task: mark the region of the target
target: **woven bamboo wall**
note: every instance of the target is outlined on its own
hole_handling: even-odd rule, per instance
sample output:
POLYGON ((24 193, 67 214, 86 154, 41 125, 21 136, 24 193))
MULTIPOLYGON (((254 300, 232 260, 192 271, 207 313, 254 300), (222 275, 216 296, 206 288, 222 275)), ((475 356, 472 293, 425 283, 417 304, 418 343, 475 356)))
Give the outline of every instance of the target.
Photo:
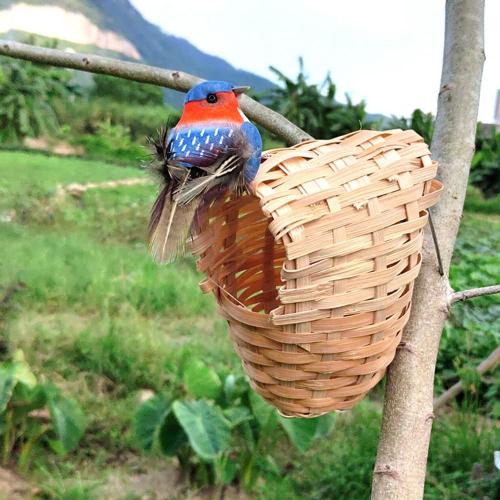
POLYGON ((231 337, 254 389, 286 415, 311 417, 331 411, 351 408, 381 379, 393 358, 409 315, 414 281, 420 269, 423 232, 428 217, 426 209, 437 201, 442 187, 435 177, 437 166, 421 138, 413 131, 394 130, 385 132, 361 131, 327 141, 309 141, 293 147, 269 151, 252 186, 254 194, 240 197, 232 195, 214 202, 200 217, 200 231, 193 240, 193 252, 199 257, 198 266, 207 276, 201 288, 215 293, 221 314, 229 321, 231 337))

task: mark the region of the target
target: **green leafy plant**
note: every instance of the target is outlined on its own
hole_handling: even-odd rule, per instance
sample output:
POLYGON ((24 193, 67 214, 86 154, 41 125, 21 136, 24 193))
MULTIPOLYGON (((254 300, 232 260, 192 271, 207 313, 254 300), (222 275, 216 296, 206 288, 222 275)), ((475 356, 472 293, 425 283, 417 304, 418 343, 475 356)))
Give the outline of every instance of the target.
POLYGON ((0 365, 0 438, 2 449, 2 464, 7 464, 16 454, 18 464, 21 470, 26 470, 29 466, 35 447, 39 445, 47 445, 57 453, 63 455, 73 450, 78 444, 85 430, 86 421, 81 409, 73 399, 65 397, 57 387, 50 382, 39 383, 24 358, 22 351, 16 351, 12 360, 0 365))
POLYGON ((500 215, 500 194, 486 198, 477 187, 469 185, 467 191, 464 208, 465 211, 479 213, 500 215))
MULTIPOLYGON (((438 355, 436 383, 439 393, 461 380, 465 389, 464 393, 457 398, 457 404, 496 419, 500 418, 500 407, 497 396, 500 392, 500 382, 498 377, 486 375, 480 379, 476 378, 475 367, 500 344, 500 331, 496 326, 500 312, 500 298, 497 294, 478 298, 455 305, 445 327, 441 341, 441 348, 438 355)), ((486 286, 497 281, 500 264, 500 233, 489 224, 484 222, 476 215, 466 214, 456 245, 450 275, 451 286, 456 290, 468 289, 474 286, 486 286)))
POLYGON ((434 129, 434 116, 430 113, 426 113, 417 108, 413 112, 410 118, 401 117, 399 118, 393 116, 389 122, 387 128, 391 129, 395 128, 408 129, 412 129, 418 133, 423 138, 426 143, 430 145, 434 129))
POLYGON ((28 136, 35 137, 43 134, 54 133, 60 123, 54 109, 54 100, 63 99, 67 102, 70 96, 75 94, 76 90, 70 81, 72 75, 69 71, 28 62, 11 60, 1 60, 0 65, 0 140, 15 142, 28 136))
POLYGON ((364 128, 370 128, 375 124, 368 120, 364 101, 355 104, 346 93, 346 104, 336 101, 336 94, 337 88, 329 74, 320 85, 308 83, 302 58, 299 58, 299 72, 295 80, 291 79, 275 67, 269 67, 276 76, 281 85, 269 91, 262 99, 274 109, 317 139, 325 139, 351 132, 364 128))
POLYGON ((163 105, 164 97, 162 87, 156 86, 104 75, 97 74, 93 76, 94 85, 90 93, 90 98, 106 97, 110 99, 121 103, 143 105, 163 105))
POLYGON ((156 446, 167 456, 177 456, 182 467, 189 477, 200 485, 207 484, 226 485, 237 481, 247 490, 253 489, 259 476, 264 472, 277 475, 281 472, 271 452, 282 437, 286 438, 300 454, 305 452, 316 439, 329 435, 333 428, 335 420, 334 414, 312 419, 292 419, 279 416, 275 409, 252 391, 243 376, 231 374, 221 375, 201 361, 196 359, 188 362, 182 371, 182 384, 175 398, 161 394, 156 395, 142 404, 137 411, 134 422, 135 437, 142 450, 151 450, 156 446))
POLYGON ((471 165, 470 182, 481 189, 481 190, 487 197, 491 197, 500 194, 500 133, 492 126, 489 132, 479 123, 476 138, 476 150, 471 165))
POLYGON ((55 109, 60 122, 70 126, 73 134, 76 136, 96 133, 100 124, 107 121, 114 125, 119 125, 129 128, 131 139, 136 142, 143 142, 147 136, 151 135, 158 129, 164 126, 168 122, 176 123, 180 116, 179 112, 170 106, 155 104, 138 104, 133 101, 123 102, 118 102, 109 97, 96 97, 89 99, 85 96, 75 98, 71 103, 63 99, 55 101, 55 109))
POLYGON ((97 129, 95 134, 84 135, 76 138, 71 142, 84 146, 88 157, 100 159, 110 159, 113 161, 127 161, 136 165, 142 159, 146 158, 148 153, 144 147, 132 141, 129 128, 119 124, 113 125, 109 119, 98 124, 97 129))
MULTIPOLYGON (((475 145, 475 152, 471 164, 471 170, 469 180, 469 184, 479 188, 488 199, 500 194, 500 133, 493 127, 487 128, 478 122, 475 145)), ((400 117, 393 117, 388 123, 387 128, 393 128, 412 129, 422 136, 427 144, 431 144, 434 127, 434 116, 430 113, 425 113, 419 109, 415 109, 410 118, 400 117)), ((498 202, 487 204, 479 196, 475 196, 475 200, 468 206, 476 208, 486 213, 495 213, 495 209, 498 202)))

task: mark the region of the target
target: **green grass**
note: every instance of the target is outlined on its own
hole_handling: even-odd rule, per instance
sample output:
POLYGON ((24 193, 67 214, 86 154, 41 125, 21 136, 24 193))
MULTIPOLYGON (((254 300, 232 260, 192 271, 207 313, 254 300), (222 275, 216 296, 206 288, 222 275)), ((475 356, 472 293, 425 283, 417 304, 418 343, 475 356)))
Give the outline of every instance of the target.
MULTIPOLYGON (((337 426, 331 438, 313 449, 304 456, 296 458, 289 463, 287 475, 276 484, 267 484, 261 493, 263 499, 281 498, 321 500, 327 498, 336 498, 362 500, 370 497, 372 473, 376 455, 381 419, 381 406, 365 399, 349 413, 340 415, 337 426)), ((494 422, 470 412, 457 412, 449 416, 437 418, 434 424, 430 447, 425 494, 425 500, 463 500, 475 498, 497 498, 500 491, 500 476, 493 466, 493 451, 498 445, 498 429, 494 422)))
POLYGON ((98 182, 136 177, 140 177, 141 173, 136 167, 116 167, 102 162, 71 158, 64 159, 37 153, 15 152, 0 152, 0 190, 11 195, 26 193, 27 188, 34 187, 43 190, 50 191, 56 188, 57 184, 93 182, 98 182))
MULTIPOLYGON (((148 389, 159 390, 175 383, 180 363, 188 356, 206 357, 233 369, 239 364, 227 338, 225 323, 215 315, 213 298, 200 292, 197 284, 201 279, 191 258, 184 259, 174 266, 158 266, 152 262, 145 244, 145 231, 148 213, 156 192, 155 185, 125 187, 87 191, 80 200, 68 196, 58 201, 52 196, 58 184, 121 179, 141 176, 140 170, 75 159, 64 159, 36 154, 2 152, 0 156, 0 174, 3 192, 2 209, 14 214, 14 221, 0 223, 0 292, 11 284, 22 282, 25 286, 15 297, 13 305, 0 325, 0 331, 10 353, 21 347, 37 375, 61 385, 82 404, 90 420, 89 431, 71 461, 78 470, 91 462, 92 474, 101 475, 100 467, 136 450, 129 431, 131 418, 138 405, 138 390, 148 389)), ((33 472, 38 480, 52 488, 52 476, 62 475, 62 480, 72 474, 57 457, 40 456, 39 470, 50 470, 49 476, 33 472)))
POLYGON ((30 310, 60 311, 68 309, 84 314, 110 309, 114 313, 128 305, 146 315, 170 312, 178 316, 191 316, 212 310, 210 298, 197 291, 198 278, 189 261, 182 262, 175 267, 171 266, 158 268, 151 260, 144 245, 128 246, 118 243, 106 243, 98 245, 95 238, 85 232, 62 234, 53 227, 45 228, 43 232, 31 227, 12 225, 3 229, 2 264, 0 272, 0 282, 7 283, 22 281, 27 285, 20 297, 24 305, 30 305, 30 310), (178 279, 179 273, 183 273, 183 280, 178 279))
MULTIPOLYGON (((498 377, 488 376, 480 380, 475 374, 475 367, 500 344, 500 329, 498 325, 500 314, 500 294, 478 298, 454 305, 443 333, 437 364, 436 388, 438 392, 459 380, 459 376, 466 383, 468 391, 457 399, 466 405, 479 406, 485 412, 496 418, 500 418, 500 381, 498 377)), ((450 276, 451 287, 460 290, 500 283, 500 216, 486 216, 478 214, 466 213, 463 219, 459 238, 456 245, 450 276)))
POLYGON ((469 186, 467 192, 467 196, 465 202, 465 210, 471 212, 500 215, 500 196, 498 193, 495 197, 485 198, 477 187, 469 186))
MULTIPOLYGON (((189 257, 174 265, 159 267, 152 262, 144 242, 147 216, 157 188, 152 185, 86 191, 80 200, 68 196, 58 201, 52 196, 58 184, 128 178, 142 175, 138 169, 113 166, 97 162, 24 153, 0 152, 0 215, 8 213, 10 222, 0 222, 0 291, 17 282, 26 284, 0 318, 1 346, 4 358, 20 347, 37 375, 59 385, 80 402, 89 419, 88 430, 78 450, 65 459, 50 453, 39 453, 30 477, 49 498, 100 498, 99 489, 116 466, 146 467, 147 459, 139 454, 131 433, 131 422, 141 390, 172 391, 179 383, 179 367, 196 357, 219 369, 238 372, 242 369, 229 341, 225 323, 216 313, 213 296, 201 294, 197 284, 201 278, 189 257)), ((298 456, 280 446, 275 452, 276 459, 287 471, 283 478, 259 485, 260 498, 368 498, 380 423, 381 405, 375 398, 360 404, 354 411, 341 416, 333 437, 314 447, 306 456, 298 456)), ((480 382, 471 380, 466 397, 459 398, 457 410, 436 420, 431 445, 426 497, 431 498, 493 498, 499 487, 492 468, 495 430, 489 419, 497 414, 499 383, 491 376, 480 382)), ((498 297, 487 297, 456 307, 443 336, 437 371, 437 392, 464 376, 499 343, 498 332, 493 326, 500 308, 498 297)), ((452 285, 458 289, 499 282, 500 261, 500 217, 467 213, 464 217, 451 275, 452 285)), ((162 457, 147 458, 162 464, 162 457)))
POLYGON ((296 498, 309 498, 313 500, 320 500, 326 498, 339 498, 360 499, 369 498, 371 486, 371 476, 375 461, 381 418, 380 406, 365 400, 351 411, 339 417, 337 426, 330 440, 323 442, 318 448, 309 452, 306 457, 302 457, 294 462, 292 472, 287 479, 296 498))

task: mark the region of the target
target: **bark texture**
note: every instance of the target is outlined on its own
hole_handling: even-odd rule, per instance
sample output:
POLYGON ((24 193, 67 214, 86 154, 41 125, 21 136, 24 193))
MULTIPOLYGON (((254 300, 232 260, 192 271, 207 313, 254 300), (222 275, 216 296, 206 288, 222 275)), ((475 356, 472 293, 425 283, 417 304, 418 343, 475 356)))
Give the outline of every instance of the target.
MULTIPOLYGON (((109 75, 140 82, 153 84, 181 91, 186 91, 204 79, 181 71, 165 69, 132 62, 127 62, 112 58, 89 54, 71 53, 56 49, 45 48, 6 40, 0 40, 0 55, 89 72, 109 75)), ((252 120, 284 140, 289 144, 295 144, 312 137, 281 115, 243 94, 240 98, 240 105, 245 114, 252 120)))
POLYGON ((434 135, 431 148, 434 157, 440 164, 440 177, 444 184, 444 191, 440 201, 433 211, 434 224, 440 245, 445 276, 439 275, 429 230, 426 234, 423 251, 423 264, 414 292, 412 315, 404 333, 403 342, 388 372, 381 434, 372 485, 372 498, 378 500, 405 499, 421 499, 423 495, 428 449, 433 418, 433 389, 435 366, 441 333, 448 313, 448 272, 462 213, 471 159, 473 154, 484 54, 483 30, 484 0, 447 0, 445 38, 442 73, 434 135))

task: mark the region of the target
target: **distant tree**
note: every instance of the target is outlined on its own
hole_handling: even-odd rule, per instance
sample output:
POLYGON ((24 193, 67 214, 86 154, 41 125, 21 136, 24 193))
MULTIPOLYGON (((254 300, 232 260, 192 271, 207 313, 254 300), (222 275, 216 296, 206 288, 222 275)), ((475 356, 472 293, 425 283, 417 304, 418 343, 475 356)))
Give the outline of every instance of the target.
MULTIPOLYGON (((485 196, 494 196, 500 193, 500 134, 493 127, 490 131, 478 122, 476 133, 475 146, 475 152, 472 161, 469 182, 480 189, 485 196)), ((392 128, 413 129, 424 138, 425 142, 430 144, 433 136, 435 118, 432 113, 425 113, 419 109, 415 109, 410 118, 400 117, 392 117, 388 124, 388 128, 392 128)))
POLYGON ((71 72, 67 70, 23 61, 9 60, 0 61, 0 141, 17 141, 29 136, 35 137, 56 130, 59 124, 53 105, 56 99, 67 99, 77 91, 70 82, 71 72))
POLYGON ((115 101, 129 104, 150 105, 162 105, 164 101, 163 89, 160 87, 112 77, 98 74, 94 76, 94 86, 91 92, 91 97, 105 97, 115 101))
POLYGON ((432 113, 425 113, 421 110, 417 108, 413 112, 410 118, 400 117, 400 118, 393 116, 389 122, 388 128, 393 128, 412 129, 422 136, 427 144, 431 144, 434 127, 434 121, 435 119, 432 113))
POLYGON ((486 196, 494 196, 500 194, 500 135, 493 126, 488 134, 483 125, 478 124, 476 136, 475 152, 471 166, 470 180, 475 186, 479 187, 486 196))
POLYGON ((368 120, 364 101, 355 104, 346 93, 346 104, 336 101, 336 86, 328 74, 321 85, 308 83, 304 68, 303 58, 299 58, 299 72, 295 80, 288 77, 275 67, 271 66, 271 70, 277 77, 281 85, 272 89, 265 97, 269 101, 270 107, 284 116, 314 137, 320 139, 325 139, 351 132, 363 128, 371 128, 373 123, 368 120))

